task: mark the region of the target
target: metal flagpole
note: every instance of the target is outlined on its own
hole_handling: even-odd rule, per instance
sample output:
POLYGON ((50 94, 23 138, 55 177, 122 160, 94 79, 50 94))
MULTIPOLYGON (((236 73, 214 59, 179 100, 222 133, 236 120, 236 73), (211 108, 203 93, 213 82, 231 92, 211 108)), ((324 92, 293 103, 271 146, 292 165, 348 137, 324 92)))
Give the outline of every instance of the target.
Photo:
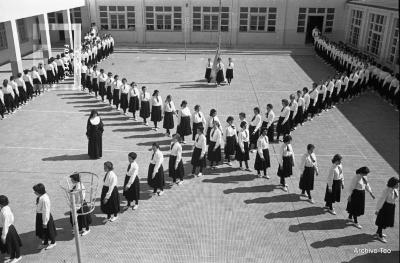
POLYGON ((189 18, 187 17, 185 17, 184 26, 184 41, 185 57, 185 62, 187 59, 187 25, 189 21, 189 18))
POLYGON ((82 261, 81 257, 80 242, 78 223, 77 216, 75 200, 75 194, 76 193, 72 192, 70 194, 72 218, 73 219, 73 223, 75 235, 75 241, 76 249, 77 253, 78 263, 81 263, 82 261))

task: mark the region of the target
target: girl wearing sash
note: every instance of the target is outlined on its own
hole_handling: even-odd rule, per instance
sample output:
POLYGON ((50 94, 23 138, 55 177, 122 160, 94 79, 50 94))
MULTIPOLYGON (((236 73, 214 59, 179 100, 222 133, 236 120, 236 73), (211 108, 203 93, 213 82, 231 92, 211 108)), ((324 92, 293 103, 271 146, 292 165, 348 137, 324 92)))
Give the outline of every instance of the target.
POLYGON ((208 159, 210 162, 210 168, 215 169, 218 164, 221 160, 221 149, 222 137, 222 133, 220 129, 220 123, 214 121, 214 125, 210 135, 210 142, 208 146, 208 159), (215 162, 215 167, 214 165, 215 162))
POLYGON ((205 73, 205 79, 206 79, 209 84, 211 80, 211 75, 213 64, 211 61, 211 58, 208 58, 208 60, 205 73))
POLYGON ((233 80, 233 73, 234 63, 232 62, 232 58, 228 58, 228 66, 226 70, 226 78, 228 82, 228 85, 232 84, 231 83, 232 78, 233 80))
POLYGON ((238 140, 237 135, 237 131, 234 125, 233 124, 234 118, 230 115, 227 119, 228 126, 226 127, 225 134, 225 147, 224 149, 225 157, 229 166, 233 166, 232 165, 230 157, 234 155, 235 155, 236 147, 238 140))
POLYGON ((150 101, 151 105, 151 120, 154 124, 154 128, 152 128, 156 131, 158 130, 157 123, 161 121, 162 119, 162 107, 163 105, 161 95, 160 97, 159 92, 158 90, 154 90, 152 97, 150 101))
POLYGON ((110 107, 112 104, 113 96, 112 81, 113 83, 112 73, 110 72, 106 75, 108 75, 108 77, 105 84, 106 86, 106 92, 107 100, 109 101, 110 107))
POLYGON ((280 102, 282 103, 282 107, 279 118, 277 126, 277 141, 279 141, 279 138, 281 134, 284 136, 290 134, 290 124, 289 126, 290 113, 291 113, 288 100, 284 99, 280 102))
POLYGON ((239 124, 241 129, 238 133, 238 144, 236 152, 236 160, 238 160, 239 161, 240 169, 243 169, 242 164, 243 161, 244 163, 247 171, 251 171, 249 168, 248 162, 249 158, 249 143, 250 137, 249 132, 247 128, 247 121, 243 121, 239 124))
POLYGON ((334 215, 336 215, 335 211, 332 204, 336 202, 340 202, 341 194, 341 190, 344 189, 344 183, 343 168, 341 162, 343 157, 339 154, 335 154, 332 160, 332 165, 329 170, 326 189, 325 198, 325 209, 328 209, 328 212, 334 215))
POLYGON ((121 95, 121 91, 122 83, 119 79, 119 76, 117 75, 114 76, 114 81, 112 82, 113 98, 112 96, 113 102, 113 103, 116 107, 117 110, 119 110, 121 95))
POLYGON ((182 145, 186 143, 184 137, 192 134, 192 130, 190 124, 191 122, 190 117, 191 119, 191 114, 190 110, 187 106, 187 101, 183 100, 181 104, 181 109, 178 113, 178 121, 177 132, 180 136, 182 141, 182 145))
POLYGON ((318 166, 316 157, 314 152, 315 146, 312 144, 308 144, 307 147, 307 151, 302 157, 301 164, 299 168, 302 172, 300 176, 299 187, 302 190, 301 195, 304 196, 306 192, 310 203, 314 203, 314 202, 311 196, 311 190, 313 190, 314 184, 314 175, 318 175, 318 166))
POLYGON ((103 181, 103 186, 101 194, 101 211, 107 215, 107 218, 103 221, 104 223, 117 221, 118 217, 118 213, 120 212, 120 199, 117 186, 118 180, 116 175, 113 170, 113 164, 108 161, 104 163, 104 167, 105 175, 103 181))
POLYGON ((220 122, 218 117, 217 115, 217 111, 215 109, 211 109, 210 112, 209 116, 206 122, 206 128, 205 126, 206 134, 207 145, 209 144, 211 131, 214 125, 214 122, 220 122))
POLYGON ((154 189, 153 193, 154 195, 158 194, 160 197, 164 192, 164 187, 165 183, 163 165, 162 165, 164 158, 162 153, 159 148, 159 146, 157 143, 153 143, 152 148, 153 151, 148 171, 148 185, 154 189), (157 190, 160 189, 160 191, 157 190))
POLYGON ((170 95, 169 94, 166 98, 164 105, 164 113, 163 128, 166 129, 166 136, 170 137, 170 130, 174 128, 174 115, 176 115, 176 109, 173 101, 172 100, 172 96, 170 95))
POLYGON ((133 116, 133 120, 137 121, 136 120, 136 111, 140 110, 139 109, 139 95, 140 97, 139 91, 137 88, 137 84, 134 82, 132 82, 131 85, 129 92, 129 112, 131 112, 133 116))
POLYGON ((149 103, 150 97, 150 92, 149 94, 146 90, 148 89, 144 86, 142 88, 142 92, 140 96, 141 103, 140 112, 140 116, 143 120, 143 124, 146 126, 148 126, 147 118, 151 117, 150 116, 150 101, 149 103))
POLYGON ((217 87, 220 86, 221 83, 225 80, 224 73, 224 63, 223 65, 222 60, 220 57, 217 59, 217 63, 218 63, 216 67, 216 72, 217 70, 216 77, 217 87))
POLYGON ((127 201, 127 205, 124 209, 125 211, 129 209, 130 208, 132 208, 132 210, 136 210, 138 208, 138 204, 140 197, 140 184, 139 171, 139 167, 136 161, 137 155, 135 152, 131 152, 128 154, 128 158, 129 164, 127 170, 127 171, 124 182, 123 195, 126 199, 127 201), (131 205, 134 200, 135 202, 134 206, 131 205))
POLYGON ((106 89, 106 82, 108 78, 106 74, 104 73, 104 69, 100 69, 100 74, 98 78, 99 80, 99 94, 103 102, 104 102, 104 97, 105 97, 107 92, 106 89))
POLYGON ((128 98, 131 87, 128 83, 127 85, 127 79, 125 78, 122 79, 121 94, 121 108, 126 116, 127 114, 127 112, 126 112, 129 106, 128 98))
POLYGON ((257 172, 258 177, 261 177, 261 170, 262 170, 266 179, 270 179, 270 178, 267 174, 267 170, 270 166, 269 144, 269 142, 267 134, 267 129, 263 128, 265 129, 262 129, 261 134, 258 140, 257 141, 257 152, 254 167, 257 172))
POLYGON ((8 196, 0 195, 0 233, 1 237, 0 242, 0 253, 7 253, 10 255, 10 259, 7 261, 6 259, 4 262, 14 263, 19 262, 22 258, 20 254, 20 248, 22 245, 22 243, 18 233, 14 225, 14 215, 9 206, 9 201, 7 197, 8 196))
POLYGON ((250 148, 253 153, 255 146, 256 148, 258 138, 259 136, 259 129, 261 128, 262 124, 262 119, 260 113, 260 109, 257 107, 256 106, 253 110, 254 114, 249 126, 250 142, 250 148))
POLYGON ((195 176, 196 168, 199 167, 199 171, 198 175, 200 178, 203 174, 202 173, 203 169, 206 165, 206 161, 205 157, 207 144, 206 143, 206 138, 203 133, 204 133, 204 128, 200 126, 197 130, 197 133, 194 141, 193 150, 191 161, 192 167, 192 176, 195 176))
POLYGON ((197 129, 200 127, 205 127, 206 125, 206 121, 204 115, 200 110, 200 105, 195 105, 193 114, 192 115, 193 126, 192 127, 192 140, 194 140, 197 133, 197 129))
POLYGON ((292 137, 289 135, 285 135, 283 139, 283 143, 280 148, 278 159, 279 165, 277 174, 280 178, 280 185, 283 189, 283 191, 287 192, 288 190, 288 186, 285 181, 285 178, 290 177, 292 174, 292 170, 295 162, 293 149, 291 145, 292 137))
POLYGON ((173 184, 175 184, 179 185, 183 184, 184 170, 182 158, 182 147, 180 143, 180 135, 178 134, 174 134, 172 140, 170 147, 170 152, 171 150, 169 161, 169 175, 173 180, 173 184), (179 181, 177 182, 178 177, 179 181))

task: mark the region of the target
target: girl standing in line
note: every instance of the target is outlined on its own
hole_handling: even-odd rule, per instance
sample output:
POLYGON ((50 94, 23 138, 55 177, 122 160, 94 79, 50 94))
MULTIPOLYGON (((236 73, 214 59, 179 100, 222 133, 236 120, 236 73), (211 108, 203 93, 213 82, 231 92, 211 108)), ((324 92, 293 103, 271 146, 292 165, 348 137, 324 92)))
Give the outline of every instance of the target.
POLYGON ((163 128, 166 129, 166 136, 170 137, 170 130, 174 128, 174 115, 176 115, 176 110, 173 100, 172 102, 172 97, 171 95, 167 95, 164 105, 164 113, 163 128))
POLYGON ((131 112, 133 117, 133 120, 136 121, 136 111, 140 110, 139 109, 139 96, 140 94, 138 88, 137 90, 137 85, 135 82, 131 82, 131 87, 129 91, 129 112, 131 112))
POLYGON ((310 101, 309 110, 308 110, 310 114, 310 121, 312 121, 315 115, 318 111, 317 107, 318 103, 318 95, 317 84, 315 83, 313 83, 313 87, 311 91, 310 92, 309 97, 310 95, 310 101))
POLYGON ((310 112, 311 103, 310 102, 310 95, 307 87, 304 87, 303 90, 304 108, 304 112, 302 122, 302 126, 304 122, 308 120, 308 116, 310 112))
POLYGON ((120 212, 120 199, 117 186, 118 180, 116 175, 113 170, 113 164, 108 161, 104 163, 104 169, 105 175, 103 181, 103 185, 101 195, 101 208, 100 206, 102 212, 107 215, 107 218, 103 221, 104 223, 117 221, 118 217, 118 213, 120 212))
POLYGON ((290 103, 289 105, 290 109, 289 122, 289 127, 291 131, 295 130, 296 128, 297 123, 296 122, 296 117, 298 113, 298 103, 297 103, 295 94, 291 94, 290 97, 290 103))
POLYGON ((34 92, 37 96, 38 92, 40 95, 40 89, 42 84, 40 74, 39 76, 38 70, 36 66, 32 67, 31 75, 33 80, 33 90, 30 90, 30 97, 32 100, 34 92))
POLYGON ((172 138, 172 141, 170 147, 170 152, 171 150, 169 161, 169 175, 173 180, 173 184, 175 184, 179 185, 183 184, 184 170, 184 168, 182 158, 182 147, 180 143, 180 135, 178 134, 174 134, 172 138), (178 177, 179 181, 177 182, 178 177))
POLYGON ((210 139, 210 137, 211 131, 214 125, 214 122, 220 122, 218 117, 217 115, 217 111, 215 109, 211 109, 210 112, 209 116, 206 122, 206 128, 205 126, 206 134, 207 145, 209 145, 210 139))
POLYGON ((300 90, 298 90, 297 93, 297 100, 298 108, 296 116, 295 121, 296 124, 300 124, 302 126, 304 121, 305 103, 303 96, 303 92, 300 90))
POLYGON ((25 105, 27 101, 26 92, 26 86, 21 73, 18 73, 16 81, 18 88, 18 89, 20 96, 20 105, 25 105))
POLYGON ((217 87, 219 87, 221 83, 225 81, 224 72, 224 64, 222 63, 222 59, 219 57, 218 56, 216 70, 217 71, 216 76, 217 87))
POLYGON ((1 85, 0 87, 0 112, 1 120, 6 118, 5 117, 4 114, 6 110, 4 99, 3 87, 1 85))
POLYGON ((106 82, 108 78, 106 74, 104 73, 104 69, 100 69, 100 74, 98 78, 99 82, 99 94, 102 100, 103 103, 104 101, 104 97, 105 97, 107 92, 106 89, 106 82))
POLYGON ((211 169, 215 169, 218 164, 221 160, 221 153, 222 133, 220 127, 220 123, 218 122, 214 122, 214 125, 210 135, 210 142, 208 146, 208 160, 210 161, 210 165, 211 169), (215 162, 215 167, 214 165, 215 162))
POLYGON ((128 84, 127 83, 127 79, 125 78, 122 79, 121 94, 121 108, 126 116, 127 114, 127 112, 126 112, 129 106, 128 98, 129 92, 131 88, 132 87, 128 84))
POLYGON ((190 117, 191 119, 191 114, 190 110, 187 106, 187 101, 183 100, 181 104, 181 109, 178 113, 178 118, 177 133, 181 136, 182 144, 184 144, 186 143, 184 137, 192 134, 192 130, 190 124, 191 122, 190 117))
POLYGON ((57 235, 56 227, 54 223, 53 217, 51 213, 51 205, 49 196, 46 192, 45 187, 41 182, 33 186, 33 191, 37 197, 36 202, 36 236, 43 240, 43 243, 37 248, 40 250, 44 249, 49 250, 56 246, 56 241, 55 239, 57 235))
POLYGON ((229 116, 226 121, 228 124, 227 128, 226 126, 225 137, 225 146, 224 150, 225 154, 225 157, 229 166, 233 166, 232 165, 230 157, 234 155, 235 155, 236 146, 238 141, 237 135, 237 131, 234 125, 233 124, 234 118, 231 116, 229 116))
POLYGON ((93 69, 90 63, 88 66, 88 67, 86 75, 86 80, 85 82, 87 90, 88 88, 89 94, 91 94, 93 89, 91 79, 93 73, 93 69))
POLYGON ((288 186, 285 181, 285 178, 290 177, 292 174, 292 170, 295 162, 293 149, 291 145, 292 137, 289 135, 285 135, 283 139, 283 144, 281 145, 278 159, 279 165, 277 174, 280 178, 280 184, 283 189, 283 191, 287 192, 288 190, 288 186))
MULTIPOLYGON (((38 68, 38 72, 40 76, 42 86, 41 84, 41 87, 44 94, 45 89, 45 85, 48 84, 47 79, 46 71, 43 67, 43 64, 41 63, 39 63, 38 68)), ((38 91, 39 95, 40 93, 40 88, 38 91)))
MULTIPOLYGON (((82 92, 85 89, 86 85, 86 76, 88 68, 85 62, 84 61, 83 59, 81 62, 81 80, 82 92)), ((49 71, 47 68, 47 75, 49 75, 49 71)), ((50 82, 50 79, 49 80, 50 82)))
POLYGON ((228 66, 226 70, 226 78, 228 82, 228 85, 232 84, 231 83, 232 78, 233 80, 233 73, 234 63, 232 62, 232 58, 228 58, 228 66))
POLYGON ((260 109, 257 107, 256 106, 253 110, 254 114, 249 126, 250 142, 250 148, 252 153, 256 147, 258 138, 259 136, 259 129, 261 128, 262 124, 262 119, 260 113, 260 109))
POLYGON ((198 175, 200 178, 203 174, 202 173, 203 169, 206 165, 206 159, 205 157, 207 144, 206 143, 206 138, 203 133, 204 133, 204 128, 200 126, 197 130, 197 133, 194 142, 192 155, 191 160, 192 167, 192 171, 191 175, 195 177, 196 168, 199 167, 199 171, 198 175))
POLYGON ((208 60, 205 73, 205 79, 206 79, 209 84, 211 80, 211 75, 213 64, 211 61, 211 58, 208 58, 208 60))
POLYGON ((114 76, 114 81, 112 82, 113 98, 113 103, 116 107, 117 110, 119 110, 121 94, 121 89, 122 83, 119 79, 119 76, 117 75, 114 76))
POLYGON ((267 170, 270 166, 269 144, 269 142, 267 134, 267 129, 263 128, 265 129, 262 129, 261 134, 257 142, 257 151, 256 158, 254 166, 255 170, 257 170, 257 174, 261 179, 261 170, 262 170, 266 179, 270 179, 270 178, 267 174, 267 170))
POLYGON ((143 124, 146 126, 148 126, 147 118, 151 117, 150 116, 150 101, 149 103, 150 97, 150 93, 147 92, 147 89, 144 85, 142 88, 142 92, 140 96, 141 103, 140 110, 140 116, 143 120, 143 124))
POLYGON ((364 214, 365 208, 365 191, 366 189, 374 200, 375 197, 367 180, 367 177, 370 172, 369 167, 362 167, 356 170, 356 174, 353 178, 349 186, 349 192, 351 193, 348 199, 347 207, 346 209, 349 214, 348 220, 354 219, 354 224, 356 228, 361 229, 362 227, 358 222, 357 218, 364 214))
POLYGON ((251 171, 249 168, 248 162, 249 158, 249 143, 250 137, 249 132, 247 128, 247 122, 243 121, 239 124, 241 129, 238 133, 238 147, 236 151, 236 160, 238 160, 239 161, 240 169, 243 169, 242 164, 243 161, 244 163, 247 171, 251 171))
POLYGON ((112 105, 113 95, 113 90, 112 85, 113 81, 112 74, 110 71, 108 74, 108 77, 106 81, 106 96, 110 106, 112 105))
POLYGON ((93 90, 95 94, 95 98, 97 99, 98 93, 99 91, 98 78, 100 74, 101 73, 97 70, 97 66, 94 66, 93 69, 91 76, 92 90, 93 90))
POLYGON ((14 105, 13 92, 12 86, 8 84, 8 80, 4 78, 3 83, 3 87, 4 101, 5 107, 8 113, 9 114, 13 114, 15 109, 14 105))
POLYGON ((156 195, 157 193, 160 197, 163 193, 164 195, 164 190, 165 182, 163 165, 162 165, 164 158, 162 153, 159 148, 159 146, 157 143, 153 143, 152 148, 153 153, 151 159, 149 166, 148 173, 148 183, 150 187, 154 188, 153 194, 156 195), (159 192, 156 190, 160 189, 160 191, 159 192))
POLYGON ((123 195, 126 199, 127 201, 127 205, 124 210, 126 210, 125 211, 132 207, 132 210, 136 210, 138 207, 138 205, 140 197, 140 184, 139 171, 139 167, 136 161, 138 155, 134 152, 130 152, 128 155, 128 159, 129 163, 127 170, 127 171, 124 182, 123 195), (135 202, 134 206, 131 206, 131 204, 134 200, 135 202))
POLYGON ((312 144, 308 144, 307 147, 307 151, 302 157, 300 168, 300 172, 302 169, 301 177, 300 175, 299 187, 302 192, 301 193, 302 197, 303 195, 304 197, 306 192, 310 203, 314 204, 314 202, 311 196, 311 190, 313 190, 314 184, 314 176, 317 175, 318 177, 318 166, 316 157, 314 152, 315 146, 312 144))
POLYGON ((194 140, 197 133, 197 128, 206 126, 206 121, 204 115, 200 110, 200 105, 195 105, 193 114, 192 115, 192 119, 193 123, 192 128, 192 140, 194 140))
POLYGON ((151 120, 154 124, 154 126, 153 130, 157 132, 158 128, 157 123, 161 121, 162 119, 162 108, 163 104, 161 96, 160 97, 159 92, 158 90, 154 90, 150 101, 151 105, 151 120))
POLYGON ((267 111, 264 116, 262 123, 261 129, 267 129, 267 134, 269 142, 271 142, 271 144, 274 140, 274 130, 275 132, 274 125, 275 114, 272 109, 274 109, 273 108, 272 104, 267 104, 267 111))
POLYGON ((329 171, 328 175, 326 191, 325 196, 325 208, 329 210, 327 211, 335 216, 336 214, 332 204, 336 202, 340 202, 341 194, 342 189, 344 189, 344 180, 342 163, 342 156, 339 154, 334 154, 332 161, 332 165, 329 171))
POLYGON ((282 104, 282 108, 280 114, 280 115, 277 126, 277 141, 279 141, 279 138, 281 134, 284 136, 289 135, 290 133, 290 127, 289 123, 290 113, 290 109, 288 100, 284 99, 283 98, 281 102, 282 104))

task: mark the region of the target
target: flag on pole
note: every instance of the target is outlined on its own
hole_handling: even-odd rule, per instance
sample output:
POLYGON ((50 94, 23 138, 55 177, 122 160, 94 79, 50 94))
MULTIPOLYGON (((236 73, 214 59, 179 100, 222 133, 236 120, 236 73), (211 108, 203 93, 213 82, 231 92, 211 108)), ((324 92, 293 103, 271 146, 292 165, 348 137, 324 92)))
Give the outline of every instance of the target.
POLYGON ((220 51, 219 46, 216 51, 215 57, 214 58, 213 65, 211 73, 211 78, 214 82, 216 81, 217 69, 217 64, 218 64, 217 60, 220 56, 220 51))

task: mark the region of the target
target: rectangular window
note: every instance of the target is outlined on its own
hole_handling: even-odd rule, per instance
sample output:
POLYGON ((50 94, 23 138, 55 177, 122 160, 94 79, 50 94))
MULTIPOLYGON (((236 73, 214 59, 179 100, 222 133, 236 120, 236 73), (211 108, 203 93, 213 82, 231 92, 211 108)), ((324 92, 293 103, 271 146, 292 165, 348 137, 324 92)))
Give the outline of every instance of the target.
POLYGON ((276 18, 277 8, 273 7, 268 8, 264 7, 240 7, 240 17, 239 32, 275 32, 276 28, 276 18))
POLYGON ((359 38, 361 26, 362 16, 363 18, 363 12, 359 10, 353 10, 355 9, 351 10, 351 18, 349 34, 348 39, 348 43, 353 46, 356 47, 358 47, 359 38))
POLYGON ((74 8, 70 10, 70 15, 71 23, 82 23, 82 19, 81 10, 79 6, 78 8, 74 8))
POLYGON ((302 33, 305 32, 305 27, 306 21, 305 23, 307 16, 307 8, 299 8, 298 21, 297 27, 297 31, 298 33, 302 33))
POLYGON ((48 23, 51 24, 55 24, 56 22, 56 13, 54 12, 50 13, 47 14, 48 19, 48 23))
POLYGON ((399 60, 398 56, 399 50, 398 44, 399 40, 399 20, 397 17, 394 21, 394 29, 392 37, 391 45, 389 51, 388 62, 392 64, 399 64, 399 60))
POLYGON ((4 23, 0 23, 0 50, 3 49, 7 49, 8 45, 7 47, 7 40, 5 27, 4 23))
POLYGON ((329 10, 327 16, 326 14, 325 27, 324 32, 327 33, 331 33, 333 29, 334 12, 334 10, 336 9, 332 8, 327 9, 329 10))
POLYGON ((25 23, 24 19, 20 19, 18 20, 17 21, 17 29, 19 37, 20 42, 27 42, 28 40, 27 31, 26 33, 25 23))
POLYGON ((146 29, 150 31, 156 30, 157 31, 182 31, 182 8, 179 6, 170 7, 172 6, 146 6, 146 29))
POLYGON ((100 30, 107 30, 111 29, 116 30, 135 30, 135 6, 99 6, 100 30))
MULTIPOLYGON (((198 7, 194 6, 193 9, 193 31, 218 31, 219 17, 219 7, 198 7)), ((229 31, 229 7, 221 7, 221 31, 225 32, 229 31)))
POLYGON ((376 14, 370 14, 369 25, 368 39, 367 40, 366 51, 371 54, 377 56, 379 55, 382 46, 382 42, 384 31, 384 26, 385 16, 380 15, 376 14))

